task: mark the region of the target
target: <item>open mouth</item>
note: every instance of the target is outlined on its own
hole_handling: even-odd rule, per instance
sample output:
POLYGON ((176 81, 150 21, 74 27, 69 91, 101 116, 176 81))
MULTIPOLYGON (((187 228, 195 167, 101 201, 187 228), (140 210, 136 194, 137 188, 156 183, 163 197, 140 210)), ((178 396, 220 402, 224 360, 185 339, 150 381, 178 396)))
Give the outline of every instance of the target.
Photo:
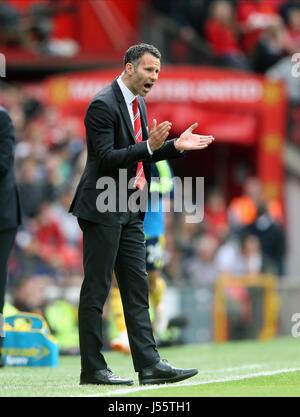
POLYGON ((154 84, 149 83, 145 83, 144 86, 146 89, 151 89, 153 85, 154 84))

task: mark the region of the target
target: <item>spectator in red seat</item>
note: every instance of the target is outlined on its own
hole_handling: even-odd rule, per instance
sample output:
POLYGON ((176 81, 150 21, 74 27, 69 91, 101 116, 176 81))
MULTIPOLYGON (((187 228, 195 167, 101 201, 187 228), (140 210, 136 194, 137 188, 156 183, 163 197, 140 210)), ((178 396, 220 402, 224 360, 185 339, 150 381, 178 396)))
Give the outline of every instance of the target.
POLYGON ((205 26, 205 36, 217 58, 219 58, 221 64, 242 69, 247 69, 247 64, 238 43, 238 37, 236 24, 234 18, 234 12, 233 7, 229 1, 225 0, 217 0, 212 3, 210 10, 209 17, 205 26))
POLYGON ((51 210, 51 204, 48 202, 44 202, 40 207, 38 214, 31 224, 30 230, 32 234, 32 238, 30 243, 26 249, 27 253, 38 258, 52 268, 65 269, 71 269, 80 270, 81 264, 81 259, 79 250, 69 245, 64 237, 63 233, 59 224, 52 215, 51 210))
MULTIPOLYGON (((60 192, 58 200, 54 202, 51 208, 51 213, 56 222, 60 225, 61 232, 63 233, 64 238, 69 245, 81 249, 82 240, 82 236, 81 231, 75 218, 69 215, 68 210, 72 200, 73 195, 73 191, 71 188, 63 187, 60 192)), ((80 251, 78 256, 81 256, 80 251)))
POLYGON ((292 54, 300 51, 300 5, 299 3, 299 7, 290 8, 287 13, 287 33, 288 41, 287 46, 288 52, 292 54))
POLYGON ((214 191, 209 195, 205 209, 204 222, 203 224, 205 232, 218 237, 222 241, 227 234, 229 230, 229 225, 228 220, 227 209, 225 201, 223 195, 218 191, 214 191))
POLYGON ((237 16, 240 29, 242 36, 242 46, 243 50, 247 55, 251 53, 255 47, 263 31, 270 27, 277 25, 280 20, 280 17, 277 12, 278 2, 267 0, 239 0, 237 7, 237 16))

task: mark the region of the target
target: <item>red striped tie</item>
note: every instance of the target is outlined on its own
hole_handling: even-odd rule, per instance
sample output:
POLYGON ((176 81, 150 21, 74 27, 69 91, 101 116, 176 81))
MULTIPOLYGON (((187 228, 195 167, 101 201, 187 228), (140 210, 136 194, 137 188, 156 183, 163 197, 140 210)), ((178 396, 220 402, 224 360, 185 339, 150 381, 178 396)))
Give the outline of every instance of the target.
MULTIPOLYGON (((134 124, 134 128, 135 142, 138 143, 142 141, 142 130, 140 114, 138 106, 138 99, 137 97, 133 100, 132 104, 133 112, 134 124)), ((137 168, 135 181, 134 183, 135 187, 141 190, 143 189, 147 181, 146 180, 143 167, 143 163, 140 161, 138 164, 137 168)))

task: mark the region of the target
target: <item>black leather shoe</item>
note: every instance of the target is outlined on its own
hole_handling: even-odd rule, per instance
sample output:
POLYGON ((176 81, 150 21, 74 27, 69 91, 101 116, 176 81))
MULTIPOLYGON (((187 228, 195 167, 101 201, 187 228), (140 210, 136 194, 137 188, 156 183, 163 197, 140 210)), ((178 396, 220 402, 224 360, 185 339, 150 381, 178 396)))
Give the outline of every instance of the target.
POLYGON ((141 385, 150 384, 156 384, 173 383, 181 381, 191 377, 197 374, 199 370, 192 368, 194 369, 180 369, 172 367, 166 360, 161 360, 156 364, 150 367, 146 368, 139 372, 139 382, 141 385))
POLYGON ((81 372, 80 379, 80 385, 86 385, 90 384, 99 385, 133 385, 133 380, 121 378, 113 374, 110 369, 103 369, 88 373, 86 372, 81 372))

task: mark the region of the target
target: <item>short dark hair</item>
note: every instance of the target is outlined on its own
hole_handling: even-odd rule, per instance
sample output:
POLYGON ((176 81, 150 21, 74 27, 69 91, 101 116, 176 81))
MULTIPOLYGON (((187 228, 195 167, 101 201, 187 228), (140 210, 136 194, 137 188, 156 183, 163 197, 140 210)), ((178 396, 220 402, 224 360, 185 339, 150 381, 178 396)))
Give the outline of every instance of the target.
POLYGON ((152 45, 142 43, 140 44, 134 45, 130 47, 129 47, 124 56, 123 63, 124 67, 125 67, 127 63, 131 63, 135 66, 136 66, 139 60, 144 54, 148 53, 161 60, 161 54, 157 48, 152 45))

